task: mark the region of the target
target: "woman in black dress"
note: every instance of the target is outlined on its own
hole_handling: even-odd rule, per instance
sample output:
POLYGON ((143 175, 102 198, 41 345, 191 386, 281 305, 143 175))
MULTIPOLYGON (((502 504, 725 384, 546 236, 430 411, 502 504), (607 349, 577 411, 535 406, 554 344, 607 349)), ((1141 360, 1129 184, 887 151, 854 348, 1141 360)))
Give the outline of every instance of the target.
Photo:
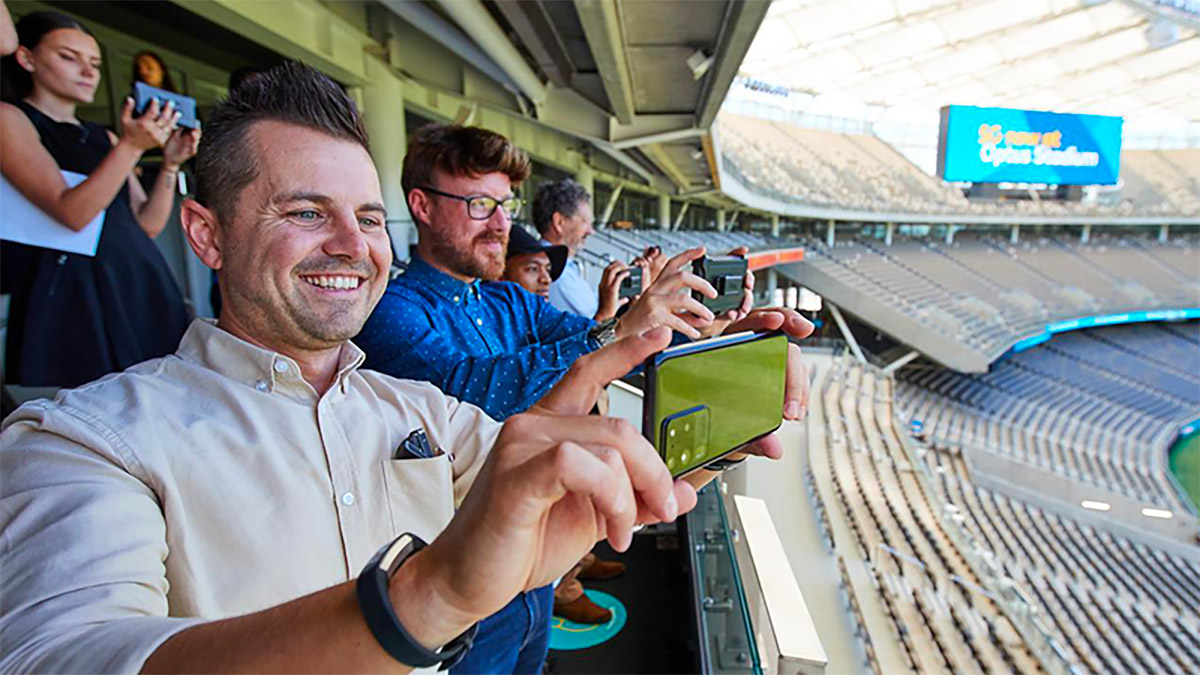
POLYGON ((178 116, 169 105, 161 111, 155 103, 140 118, 132 117, 133 102, 127 99, 121 115, 121 137, 75 117, 76 104, 92 102, 100 77, 100 51, 96 42, 79 22, 56 12, 39 12, 23 17, 17 27, 21 45, 15 54, 4 59, 4 103, 0 104, 0 170, 5 178, 31 202, 65 227, 78 231, 103 211, 105 218, 95 257, 8 242, 2 243, 2 292, 11 294, 4 375, 6 382, 32 386, 75 386, 175 350, 188 322, 180 292, 152 238, 164 229, 171 211, 179 166, 195 154, 200 132, 175 129, 178 116), (148 196, 132 173, 144 151, 163 147, 164 166, 148 196), (60 169, 88 176, 74 188, 66 183, 60 169))

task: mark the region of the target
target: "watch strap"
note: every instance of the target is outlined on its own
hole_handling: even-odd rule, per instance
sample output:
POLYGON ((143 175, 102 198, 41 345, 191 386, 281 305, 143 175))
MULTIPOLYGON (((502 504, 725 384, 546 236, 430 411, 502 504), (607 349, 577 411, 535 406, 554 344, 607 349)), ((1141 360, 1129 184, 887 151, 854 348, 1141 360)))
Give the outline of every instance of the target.
POLYGON ((368 562, 356 583, 356 593, 364 619, 380 646, 398 662, 417 668, 425 668, 440 664, 440 670, 446 670, 457 664, 470 649, 478 629, 476 624, 436 652, 429 650, 414 639, 399 620, 392 604, 389 591, 391 577, 406 559, 426 546, 424 541, 412 534, 404 534, 390 544, 383 547, 368 562))
POLYGON ((590 328, 588 332, 588 337, 596 342, 600 348, 606 347, 616 341, 616 328, 617 318, 613 317, 597 323, 590 328))

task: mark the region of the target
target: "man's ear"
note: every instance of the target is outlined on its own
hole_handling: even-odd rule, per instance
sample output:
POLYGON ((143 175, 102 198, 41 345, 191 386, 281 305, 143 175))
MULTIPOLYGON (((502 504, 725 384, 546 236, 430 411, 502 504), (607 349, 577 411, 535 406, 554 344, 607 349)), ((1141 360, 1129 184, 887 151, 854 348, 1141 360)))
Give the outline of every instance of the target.
POLYGON ((432 200, 423 190, 413 189, 407 194, 407 201, 410 213, 413 218, 415 224, 428 223, 432 222, 432 213, 433 205, 432 200))
POLYGON ((549 225, 543 235, 551 233, 560 234, 564 228, 564 224, 568 217, 561 213, 562 212, 554 211, 552 215, 549 225))
POLYGON ((222 231, 215 214, 211 210, 192 199, 185 199, 182 203, 180 213, 182 228, 193 251, 206 266, 214 270, 220 270, 223 264, 222 231))

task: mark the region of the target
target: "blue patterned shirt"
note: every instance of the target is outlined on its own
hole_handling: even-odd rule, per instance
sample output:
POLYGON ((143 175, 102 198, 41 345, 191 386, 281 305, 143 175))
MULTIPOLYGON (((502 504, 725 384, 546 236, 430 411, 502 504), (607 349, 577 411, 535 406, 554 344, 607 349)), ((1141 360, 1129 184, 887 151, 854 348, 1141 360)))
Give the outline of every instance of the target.
POLYGON ((528 409, 548 391, 579 357, 599 347, 586 336, 593 320, 557 310, 546 301, 511 282, 464 283, 414 256, 406 272, 389 283, 387 290, 361 332, 353 341, 368 354, 364 367, 401 378, 431 382, 447 394, 476 405, 499 421, 528 409))

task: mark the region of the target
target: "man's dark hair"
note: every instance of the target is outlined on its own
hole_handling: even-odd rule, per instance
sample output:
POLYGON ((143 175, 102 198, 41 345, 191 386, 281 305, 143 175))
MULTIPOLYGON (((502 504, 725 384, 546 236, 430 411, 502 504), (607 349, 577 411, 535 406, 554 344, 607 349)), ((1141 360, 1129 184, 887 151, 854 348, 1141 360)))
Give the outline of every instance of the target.
POLYGON ((544 235, 552 224, 554 213, 560 213, 567 218, 574 216, 579 206, 584 203, 590 203, 591 196, 583 186, 570 178, 544 184, 538 189, 532 205, 532 216, 534 225, 540 234, 544 235))
POLYGON ((401 181, 403 191, 406 196, 415 188, 423 187, 436 188, 436 174, 441 173, 452 177, 477 176, 498 172, 507 175, 514 189, 527 179, 531 172, 531 163, 527 155, 503 135, 480 127, 470 127, 450 124, 430 123, 421 127, 411 136, 403 165, 401 181))
POLYGON ((229 222, 238 196, 257 176, 256 149, 248 136, 249 129, 257 122, 270 120, 291 124, 322 132, 338 139, 356 143, 369 151, 369 141, 359 112, 353 101, 337 83, 319 71, 293 60, 244 80, 216 108, 205 126, 196 160, 195 180, 197 201, 213 210, 221 221, 229 222))

